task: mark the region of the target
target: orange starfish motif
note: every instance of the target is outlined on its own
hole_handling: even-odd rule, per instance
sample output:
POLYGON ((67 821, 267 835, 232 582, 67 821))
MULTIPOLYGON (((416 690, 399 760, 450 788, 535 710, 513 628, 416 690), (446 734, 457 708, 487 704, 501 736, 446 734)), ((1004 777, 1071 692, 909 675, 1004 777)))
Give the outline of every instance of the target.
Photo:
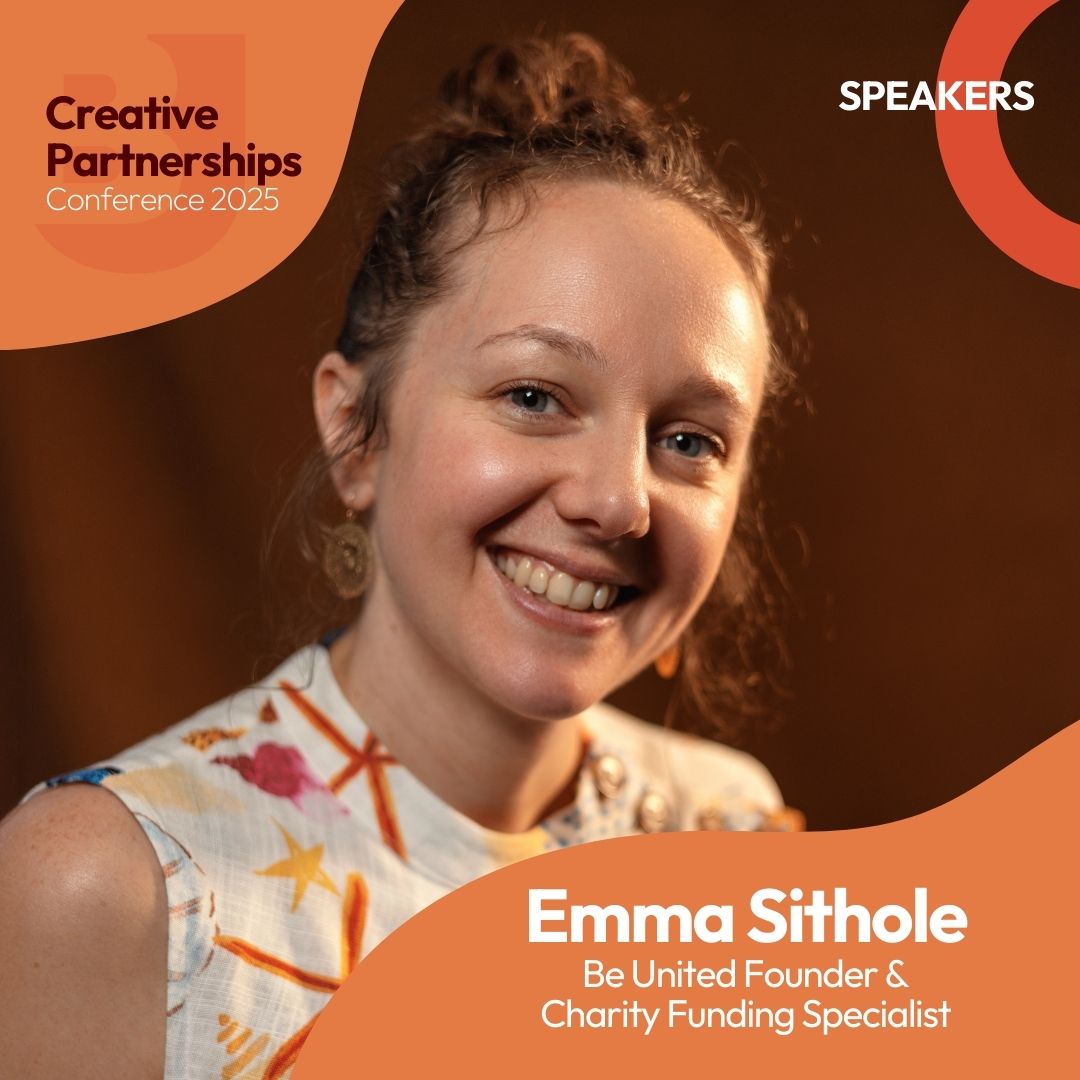
POLYGON ((349 760, 328 782, 329 789, 336 794, 365 768, 376 816, 384 843, 404 860, 407 856, 384 767, 399 764, 378 742, 374 735, 369 732, 361 749, 351 743, 334 723, 293 685, 284 679, 278 683, 289 699, 314 728, 327 739, 349 760))
MULTIPOLYGON (((217 935, 214 942, 247 963, 309 989, 330 995, 341 986, 360 958, 368 905, 368 894, 365 881, 360 874, 349 874, 346 880, 341 927, 341 969, 339 975, 327 975, 310 972, 278 957, 242 939, 226 935, 217 935)), ((280 1046, 266 1067, 262 1080, 281 1080, 293 1065, 319 1014, 311 1019, 280 1046)))
POLYGON ((291 911, 296 911, 310 884, 318 885, 337 894, 338 890, 321 865, 325 845, 321 843, 305 850, 279 822, 275 821, 289 848, 289 856, 264 869, 255 871, 257 875, 270 876, 291 877, 294 882, 294 892, 291 911))

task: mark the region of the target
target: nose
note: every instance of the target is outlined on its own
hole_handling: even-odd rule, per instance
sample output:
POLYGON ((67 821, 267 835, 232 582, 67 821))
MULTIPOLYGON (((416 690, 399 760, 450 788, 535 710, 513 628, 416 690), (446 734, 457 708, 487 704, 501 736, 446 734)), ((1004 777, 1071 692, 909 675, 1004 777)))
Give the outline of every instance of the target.
POLYGON ((562 519, 587 528, 598 540, 614 540, 625 537, 640 538, 648 533, 650 526, 649 461, 647 436, 644 431, 618 439, 603 438, 597 433, 583 444, 569 449, 562 480, 555 489, 555 505, 562 519))

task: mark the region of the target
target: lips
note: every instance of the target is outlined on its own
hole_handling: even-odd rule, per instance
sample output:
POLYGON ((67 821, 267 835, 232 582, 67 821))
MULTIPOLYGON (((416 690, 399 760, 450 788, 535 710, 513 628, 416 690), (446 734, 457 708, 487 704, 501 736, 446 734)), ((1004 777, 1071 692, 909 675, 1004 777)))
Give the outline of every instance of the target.
POLYGON ((540 558, 509 549, 499 548, 492 553, 497 568, 509 581, 556 606, 580 612, 609 610, 620 598, 620 594, 625 598, 627 590, 614 582, 592 580, 576 576, 540 558))

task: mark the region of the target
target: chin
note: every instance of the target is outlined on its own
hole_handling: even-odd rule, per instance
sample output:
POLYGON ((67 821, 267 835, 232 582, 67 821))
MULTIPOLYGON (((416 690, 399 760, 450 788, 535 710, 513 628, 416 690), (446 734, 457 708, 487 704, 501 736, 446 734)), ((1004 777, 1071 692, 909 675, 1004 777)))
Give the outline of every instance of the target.
POLYGON ((606 691, 597 686, 586 685, 568 678, 552 678, 549 673, 548 678, 526 677, 507 685, 500 685, 490 696, 509 711, 531 720, 551 722, 567 719, 578 715, 602 699, 606 691))

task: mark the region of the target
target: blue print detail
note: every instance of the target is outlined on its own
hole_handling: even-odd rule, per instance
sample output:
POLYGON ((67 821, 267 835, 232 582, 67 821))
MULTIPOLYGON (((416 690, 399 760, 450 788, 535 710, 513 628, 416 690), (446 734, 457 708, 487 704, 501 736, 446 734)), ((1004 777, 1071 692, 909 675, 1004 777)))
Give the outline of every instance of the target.
POLYGON ((122 770, 112 766, 102 766, 78 770, 56 776, 46 782, 46 788, 52 788, 69 783, 81 783, 100 784, 109 777, 120 774, 122 770))

